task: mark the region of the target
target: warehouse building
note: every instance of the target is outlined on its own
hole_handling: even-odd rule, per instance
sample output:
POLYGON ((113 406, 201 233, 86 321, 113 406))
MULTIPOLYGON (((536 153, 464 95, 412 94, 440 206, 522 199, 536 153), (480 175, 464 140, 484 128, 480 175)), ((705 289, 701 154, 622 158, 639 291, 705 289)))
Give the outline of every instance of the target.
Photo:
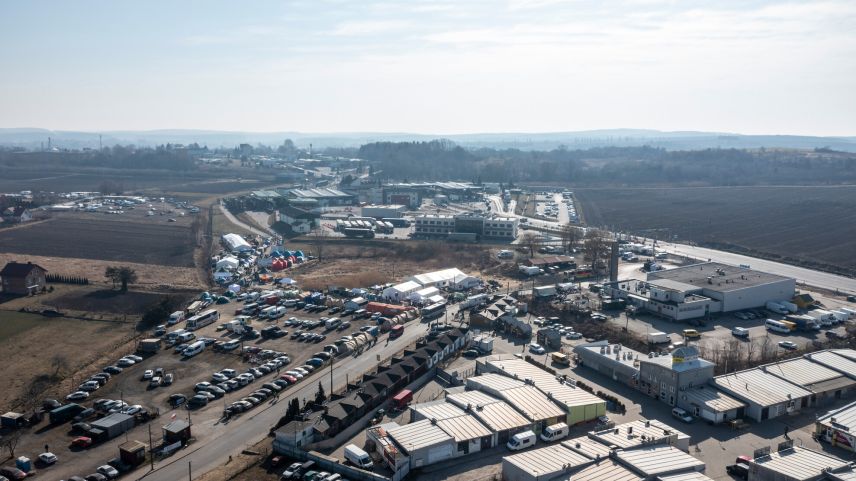
POLYGON ((390 439, 399 447, 402 454, 408 458, 407 462, 412 469, 450 459, 456 455, 456 444, 454 438, 427 419, 406 425, 392 427, 386 430, 390 439))
POLYGON ((606 446, 614 446, 618 448, 628 450, 650 445, 666 445, 673 446, 683 451, 689 451, 690 436, 658 420, 639 419, 634 421, 615 426, 613 428, 589 432, 588 437, 606 446))
POLYGON ((534 431, 539 432, 544 427, 566 421, 566 412, 533 386, 529 384, 498 374, 483 374, 483 375, 467 378, 467 388, 484 392, 490 395, 503 400, 515 408, 529 420, 534 431))
POLYGON ((655 445, 629 450, 618 450, 615 455, 618 460, 645 478, 690 472, 691 471, 702 472, 706 469, 704 463, 681 450, 667 445, 655 445))
POLYGON ((703 385, 689 388, 679 393, 679 399, 678 406, 686 410, 692 415, 717 424, 743 418, 745 413, 746 404, 708 385, 703 385))
POLYGON ((515 434, 531 428, 531 422, 506 402, 479 391, 463 391, 447 395, 447 401, 462 409, 468 409, 470 414, 478 420, 495 434, 495 445, 504 445, 515 434))
POLYGON ((432 287, 443 288, 445 287, 455 289, 468 289, 479 286, 481 282, 478 278, 468 275, 456 268, 451 268, 415 275, 406 280, 414 282, 423 288, 432 287))
MULTIPOLYGON (((809 406, 813 407, 827 405, 837 400, 848 397, 856 391, 856 379, 846 376, 839 372, 805 358, 798 358, 791 360, 773 363, 761 367, 764 371, 803 388, 812 393, 809 399, 809 406)), ((856 375, 856 371, 850 374, 856 375)))
POLYGON ((573 349, 579 360, 578 364, 594 370, 617 382, 633 387, 637 386, 639 373, 638 366, 638 360, 644 357, 647 359, 647 355, 622 346, 618 344, 611 344, 606 340, 576 345, 573 349))
POLYGON ((795 294, 795 279, 715 262, 708 262, 665 270, 650 272, 645 281, 635 279, 621 280, 604 284, 604 293, 610 297, 626 299, 630 303, 667 318, 681 320, 703 317, 711 313, 738 311, 744 309, 762 307, 769 301, 790 300, 795 294))
POLYGON ((777 451, 757 456, 749 462, 750 470, 749 478, 754 481, 818 481, 826 479, 828 472, 834 473, 847 471, 851 468, 848 462, 827 454, 799 447, 793 446, 789 441, 781 444, 777 451))
POLYGON ((554 445, 524 452, 503 457, 502 466, 502 479, 506 481, 541 481, 552 480, 564 473, 568 473, 594 463, 592 459, 570 450, 560 445, 554 445))
POLYGON ((856 402, 838 409, 830 411, 816 420, 816 432, 822 440, 848 451, 856 452, 856 402))
POLYGON ((796 412, 803 408, 808 407, 812 393, 805 389, 767 372, 761 368, 756 368, 715 377, 711 382, 714 386, 729 395, 745 403, 745 416, 758 422, 796 412))
POLYGON ((641 481, 644 479, 621 464, 611 459, 606 459, 585 468, 567 477, 558 477, 555 481, 641 481))
POLYGON ((657 481, 714 481, 713 479, 700 472, 693 471, 685 473, 668 475, 662 475, 657 477, 657 481))
POLYGON ((609 447, 586 436, 582 436, 564 441, 561 444, 565 447, 592 460, 598 460, 608 458, 611 451, 609 447))
POLYGON ((593 421, 606 413, 606 401, 576 386, 574 381, 565 382, 559 381, 556 376, 522 359, 514 358, 483 363, 477 363, 477 372, 499 373, 515 379, 528 381, 545 396, 565 411, 565 417, 563 421, 570 426, 583 422, 593 421))
POLYGON ((834 370, 852 379, 856 379, 856 350, 850 349, 832 349, 806 354, 804 357, 814 362, 834 370))
POLYGON ((364 217, 369 217, 377 219, 390 218, 402 218, 407 209, 407 206, 399 204, 391 204, 389 205, 368 205, 361 208, 361 215, 364 217))
POLYGON ((291 202, 303 205, 312 205, 316 207, 324 207, 335 206, 352 205, 355 200, 354 196, 336 189, 323 187, 308 189, 291 189, 286 191, 285 195, 291 202))
POLYGON ((229 252, 237 253, 249 251, 254 250, 250 245, 244 238, 237 234, 230 233, 228 234, 224 234, 221 239, 224 245, 229 252))
POLYGON ((381 296, 386 300, 398 302, 405 300, 414 292, 415 292, 423 287, 421 285, 413 281, 407 281, 387 288, 382 291, 381 296))

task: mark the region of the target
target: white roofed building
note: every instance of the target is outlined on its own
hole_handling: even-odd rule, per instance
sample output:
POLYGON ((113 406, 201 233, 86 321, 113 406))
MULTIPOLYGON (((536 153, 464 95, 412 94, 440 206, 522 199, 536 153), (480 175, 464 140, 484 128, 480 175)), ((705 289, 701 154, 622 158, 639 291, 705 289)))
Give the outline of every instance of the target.
POLYGON ((389 301, 401 302, 402 301, 409 298, 411 294, 422 288, 422 286, 416 282, 412 281, 408 281, 394 285, 383 290, 381 295, 385 299, 389 301))
POLYGON ((232 233, 224 234, 221 239, 227 250, 231 252, 236 253, 244 252, 253 250, 252 246, 242 237, 240 235, 232 233))
POLYGON ((477 278, 468 275, 456 268, 447 269, 420 274, 408 278, 408 280, 415 282, 423 287, 445 287, 466 289, 478 286, 480 282, 477 278))

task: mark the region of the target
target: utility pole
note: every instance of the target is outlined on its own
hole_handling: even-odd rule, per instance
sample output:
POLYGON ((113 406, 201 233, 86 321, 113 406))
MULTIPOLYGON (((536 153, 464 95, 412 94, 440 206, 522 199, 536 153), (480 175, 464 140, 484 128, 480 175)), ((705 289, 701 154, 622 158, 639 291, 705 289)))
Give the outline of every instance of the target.
POLYGON ((188 461, 188 481, 192 481, 191 468, 191 461, 188 461))
POLYGON ((153 441, 152 439, 151 424, 148 424, 148 431, 150 444, 149 445, 150 461, 150 465, 152 472, 154 469, 154 457, 152 454, 153 441))

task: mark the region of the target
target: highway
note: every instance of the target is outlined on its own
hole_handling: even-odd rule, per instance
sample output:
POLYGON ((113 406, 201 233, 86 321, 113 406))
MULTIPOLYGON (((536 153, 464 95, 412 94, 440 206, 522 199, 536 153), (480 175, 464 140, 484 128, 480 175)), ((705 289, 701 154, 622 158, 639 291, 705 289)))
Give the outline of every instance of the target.
MULTIPOLYGON (((193 424, 192 431, 197 441, 173 456, 155 465, 155 470, 150 472, 147 465, 133 473, 134 479, 144 479, 148 481, 172 481, 188 478, 188 467, 193 479, 225 464, 230 455, 234 456, 266 437, 268 432, 284 413, 289 401, 296 396, 301 401, 313 398, 320 380, 326 392, 330 392, 330 371, 329 366, 312 374, 300 382, 297 389, 291 389, 275 404, 264 404, 235 418, 227 424, 214 420, 199 424, 193 424)), ((428 324, 417 322, 408 323, 403 336, 387 344, 386 338, 380 339, 377 344, 359 356, 338 359, 333 365, 333 381, 337 390, 343 388, 347 379, 352 381, 363 373, 373 371, 379 359, 386 360, 427 333, 428 324)), ((449 312, 450 318, 455 312, 449 312)))

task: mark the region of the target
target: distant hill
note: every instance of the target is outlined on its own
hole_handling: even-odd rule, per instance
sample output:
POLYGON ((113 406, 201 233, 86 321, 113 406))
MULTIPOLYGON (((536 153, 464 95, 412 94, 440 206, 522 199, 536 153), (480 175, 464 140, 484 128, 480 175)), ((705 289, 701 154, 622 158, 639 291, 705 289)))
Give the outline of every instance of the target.
POLYGON ((563 145, 571 149, 615 146, 619 147, 650 146, 673 150, 691 150, 713 148, 789 148, 806 149, 823 148, 856 153, 856 137, 827 137, 780 135, 747 135, 728 133, 681 131, 670 132, 640 129, 616 129, 546 133, 488 133, 444 135, 401 133, 347 132, 340 133, 252 132, 197 130, 108 131, 100 132, 56 131, 34 128, 0 128, 0 145, 25 147, 31 149, 47 146, 49 136, 52 146, 63 148, 98 148, 100 133, 104 145, 127 144, 150 146, 167 143, 189 144, 194 142, 211 147, 232 147, 241 143, 279 145, 286 139, 292 139, 298 146, 307 147, 311 144, 316 148, 335 147, 356 147, 373 142, 422 141, 441 138, 448 139, 466 148, 514 148, 524 150, 551 150, 563 145))

